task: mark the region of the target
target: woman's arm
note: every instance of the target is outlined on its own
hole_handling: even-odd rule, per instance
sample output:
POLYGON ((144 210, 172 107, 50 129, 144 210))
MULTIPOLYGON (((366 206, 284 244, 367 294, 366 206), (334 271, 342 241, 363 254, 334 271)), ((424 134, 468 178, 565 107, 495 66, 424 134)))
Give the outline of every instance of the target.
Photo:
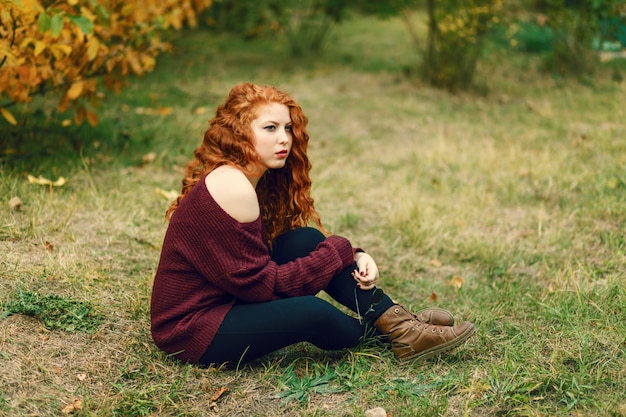
POLYGON ((243 173, 232 167, 220 167, 207 176, 205 183, 208 194, 196 194, 178 209, 181 215, 185 212, 185 224, 180 224, 176 218, 170 226, 186 229, 195 243, 186 245, 186 257, 191 265, 216 287, 241 300, 249 302, 267 301, 282 297, 314 294, 325 288, 334 275, 354 262, 353 248, 346 239, 334 235, 321 242, 310 255, 285 264, 279 265, 272 261, 265 241, 256 193, 243 173))

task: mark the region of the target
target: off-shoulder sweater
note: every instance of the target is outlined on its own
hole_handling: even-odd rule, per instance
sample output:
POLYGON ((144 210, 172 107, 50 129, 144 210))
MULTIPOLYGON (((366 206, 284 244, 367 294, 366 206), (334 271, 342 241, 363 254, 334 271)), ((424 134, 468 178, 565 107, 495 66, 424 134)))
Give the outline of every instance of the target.
POLYGON ((334 275, 354 262, 353 248, 347 239, 337 236, 330 236, 318 245, 310 255, 280 266, 272 261, 267 247, 261 216, 251 223, 240 223, 224 211, 212 197, 202 178, 184 198, 173 214, 164 238, 160 260, 154 281, 151 302, 151 330, 153 339, 159 348, 185 362, 196 363, 207 349, 225 317, 236 301, 251 303, 264 302, 286 297, 313 295, 325 288, 334 275))

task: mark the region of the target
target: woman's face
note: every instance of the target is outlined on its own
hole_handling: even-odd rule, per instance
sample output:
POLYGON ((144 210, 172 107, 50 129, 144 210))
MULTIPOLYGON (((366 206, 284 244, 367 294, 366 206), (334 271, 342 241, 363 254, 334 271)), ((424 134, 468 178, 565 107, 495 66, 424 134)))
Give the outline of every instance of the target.
POLYGON ((282 104, 274 102, 260 105, 255 108, 256 119, 251 122, 251 129, 253 134, 255 150, 261 163, 262 170, 282 168, 285 164, 293 143, 292 132, 292 123, 288 107, 282 104))

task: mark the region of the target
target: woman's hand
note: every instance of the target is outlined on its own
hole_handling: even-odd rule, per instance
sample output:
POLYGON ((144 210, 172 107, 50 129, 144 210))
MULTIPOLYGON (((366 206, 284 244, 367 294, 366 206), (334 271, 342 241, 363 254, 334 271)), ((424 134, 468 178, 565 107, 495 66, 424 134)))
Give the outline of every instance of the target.
POLYGON ((353 278, 357 281, 357 285, 363 290, 368 290, 374 287, 379 275, 377 266, 373 258, 368 254, 364 252, 357 252, 355 255, 355 261, 358 268, 352 272, 353 278))

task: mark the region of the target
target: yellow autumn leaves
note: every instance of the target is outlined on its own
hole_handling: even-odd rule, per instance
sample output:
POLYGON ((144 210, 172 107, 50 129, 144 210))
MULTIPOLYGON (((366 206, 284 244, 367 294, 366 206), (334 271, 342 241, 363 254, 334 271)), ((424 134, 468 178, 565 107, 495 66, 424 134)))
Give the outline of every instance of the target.
POLYGON ((96 75, 102 75, 104 87, 120 91, 123 79, 131 74, 140 75, 153 70, 158 54, 170 49, 169 45, 159 39, 159 31, 166 29, 180 29, 186 24, 194 27, 197 23, 197 14, 211 6, 213 0, 130 0, 122 2, 112 2, 101 0, 55 0, 43 3, 37 0, 0 0, 0 114, 6 122, 14 125, 19 122, 9 108, 14 103, 29 102, 35 93, 53 91, 61 95, 58 108, 62 113, 71 107, 77 110, 73 122, 80 125, 85 119, 93 125, 98 123, 98 118, 90 108, 102 94, 96 75))
MULTIPOLYGON (((56 180, 52 180, 45 178, 42 176, 35 177, 31 174, 27 175, 27 180, 32 184, 40 185, 44 186, 48 186, 51 193, 54 187, 60 187, 66 185, 67 181, 64 177, 60 177, 56 180)), ((13 196, 9 201, 9 208, 13 210, 17 211, 21 210, 23 206, 23 202, 19 196, 13 196)))
POLYGON ((17 122, 13 114, 6 109, 2 107, 0 107, 0 113, 10 124, 15 125, 17 124, 17 122))
POLYGON ((29 174, 27 177, 29 183, 34 184, 41 185, 50 187, 49 188, 51 194, 54 187, 59 187, 64 186, 68 181, 62 176, 55 180, 54 181, 41 176, 35 177, 29 174))
POLYGON ((27 178, 30 183, 42 185, 55 186, 57 187, 62 186, 66 184, 66 180, 64 177, 60 177, 55 181, 50 180, 45 178, 41 176, 37 177, 37 178, 29 174, 27 178))
MULTIPOLYGON (((61 187, 67 184, 67 179, 62 176, 58 177, 55 181, 41 176, 36 177, 28 173, 27 177, 28 183, 49 187, 51 193, 54 187, 61 187)), ((162 197, 169 201, 173 201, 179 196, 179 192, 175 190, 165 190, 161 188, 156 188, 155 192, 162 197)), ((9 202, 9 207, 13 210, 21 210, 23 203, 20 197, 14 195, 9 202)), ((142 163, 151 163, 156 156, 154 153, 146 154, 142 159, 142 163)))
POLYGON ((439 22, 438 29, 443 36, 452 36, 458 41, 473 43, 477 42, 477 36, 480 32, 484 32, 488 27, 498 22, 497 14, 503 7, 503 0, 491 0, 465 8, 456 8, 453 13, 445 14, 439 22))

